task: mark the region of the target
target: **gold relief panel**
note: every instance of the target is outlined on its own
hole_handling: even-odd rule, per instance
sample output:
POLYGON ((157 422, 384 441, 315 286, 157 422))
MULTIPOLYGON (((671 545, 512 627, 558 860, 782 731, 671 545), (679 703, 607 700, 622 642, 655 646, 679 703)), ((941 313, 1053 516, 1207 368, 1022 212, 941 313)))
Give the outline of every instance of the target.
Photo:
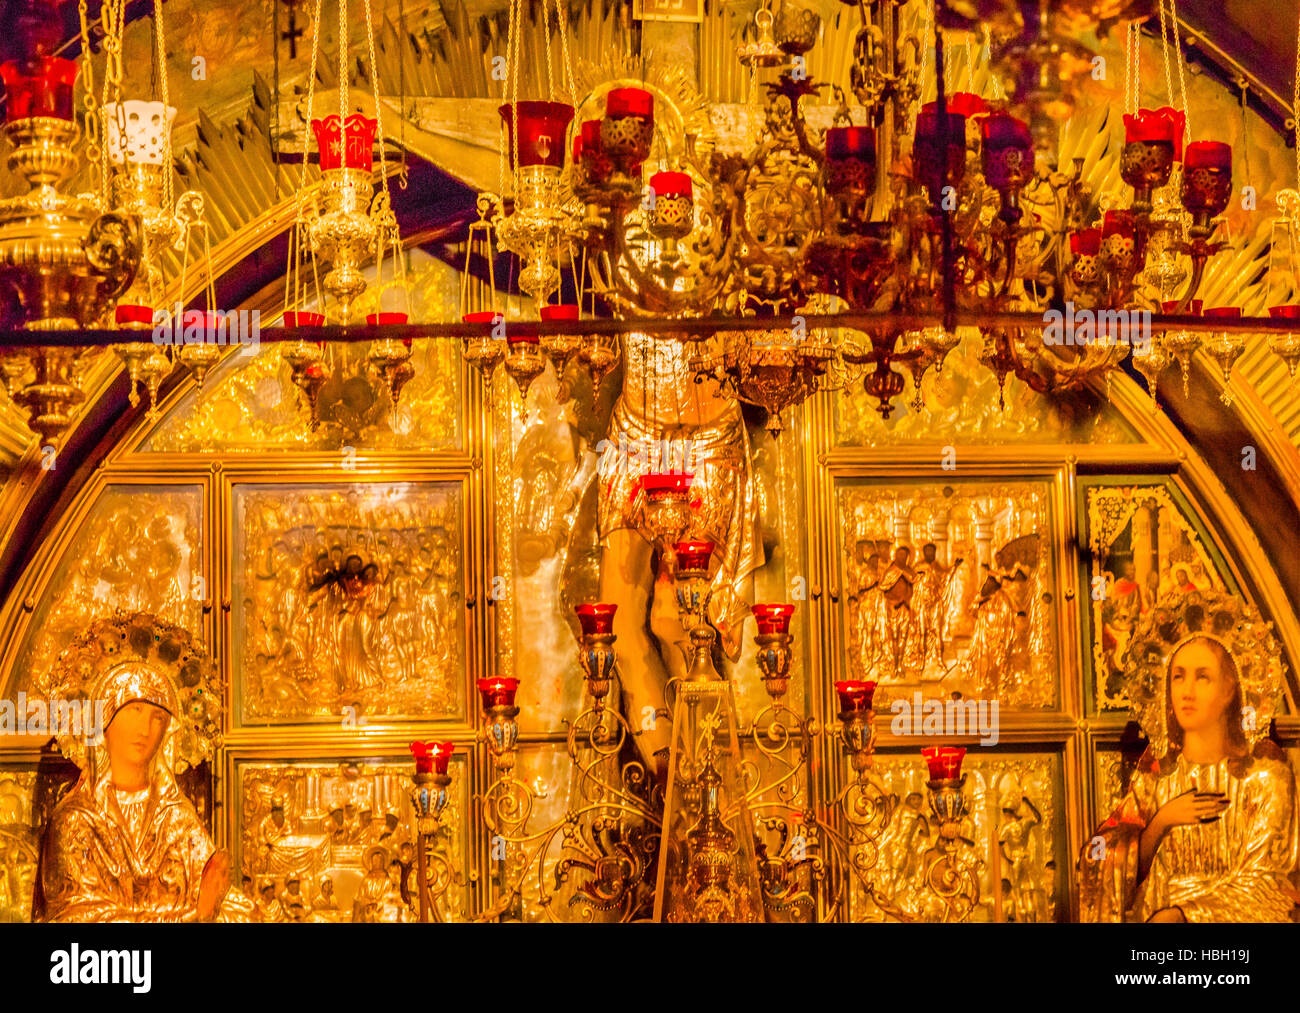
MULTIPOLYGON (((413 765, 405 759, 357 762, 247 762, 238 764, 238 866, 244 891, 255 899, 265 921, 408 922, 417 921, 416 865, 416 822, 410 797, 413 765)), ((452 778, 440 833, 430 854, 431 866, 449 880, 439 908, 453 919, 464 917, 469 905, 468 832, 469 795, 467 761, 458 755, 448 768, 452 778)))
POLYGON ((459 481, 415 484, 395 483, 303 486, 238 484, 234 489, 235 535, 231 567, 235 607, 233 660, 236 711, 245 725, 366 719, 454 720, 464 718, 466 637, 464 577, 464 487, 459 481))
POLYGON ((1046 710, 1059 704, 1059 678, 1051 488, 1046 481, 1001 482, 857 483, 838 489, 844 623, 848 653, 848 678, 878 681, 877 711, 888 715, 892 701, 951 695, 998 701, 1001 708, 1046 710))
MULTIPOLYGON (((979 901, 968 920, 976 922, 1042 922, 1055 920, 1068 908, 1068 877, 1064 868, 1065 818, 1062 808, 1062 774, 1059 754, 976 754, 970 751, 963 765, 968 812, 962 823, 959 839, 959 864, 973 870, 979 882, 979 901)), ((922 759, 877 753, 874 775, 884 789, 893 814, 874 855, 864 856, 876 864, 863 875, 874 882, 878 894, 916 920, 940 920, 940 904, 921 888, 926 853, 934 846, 938 827, 927 802, 928 771, 922 759)), ((853 920, 888 920, 855 879, 851 899, 853 920)))
POLYGON ((1134 624, 1167 592, 1224 589, 1224 580, 1195 528, 1166 485, 1089 486, 1086 491, 1087 531, 1089 554, 1090 624, 1094 691, 1097 710, 1124 710, 1129 706, 1121 685, 1123 659, 1134 624))
POLYGON ((32 896, 37 866, 40 829, 33 825, 33 797, 37 773, 30 769, 0 768, 0 923, 30 921, 32 896))
POLYGON ((894 399, 891 417, 885 420, 878 411, 876 399, 866 394, 860 381, 832 398, 835 445, 875 447, 913 443, 979 445, 1012 444, 1123 444, 1140 442, 1138 435, 1111 404, 1089 392, 1079 392, 1063 399, 1040 395, 1014 376, 1007 376, 1000 406, 997 376, 979 360, 979 339, 968 335, 948 356, 940 370, 928 369, 921 381, 923 405, 916 408, 914 379, 909 377, 904 392, 894 399))
POLYGON ((202 636, 202 606, 209 593, 202 570, 202 488, 195 486, 131 485, 109 485, 101 491, 42 590, 17 658, 16 677, 9 680, 15 690, 31 690, 33 673, 48 671, 64 648, 95 619, 112 614, 116 610, 147 612, 202 636))

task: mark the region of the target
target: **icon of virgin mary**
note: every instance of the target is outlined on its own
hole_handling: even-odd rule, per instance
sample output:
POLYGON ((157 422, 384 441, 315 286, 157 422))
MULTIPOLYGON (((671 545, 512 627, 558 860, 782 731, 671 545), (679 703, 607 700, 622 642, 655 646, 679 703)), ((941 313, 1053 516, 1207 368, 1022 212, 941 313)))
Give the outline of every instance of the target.
POLYGON ((247 920, 252 908, 243 896, 230 891, 230 867, 227 853, 216 850, 192 803, 177 784, 175 774, 210 757, 217 738, 215 678, 209 658, 185 631, 141 614, 99 621, 62 654, 48 688, 57 699, 103 705, 103 728, 58 737, 61 749, 82 768, 79 780, 57 804, 46 825, 33 904, 33 922, 170 922, 247 920))
POLYGON ((1125 687, 1149 744, 1118 807, 1085 845, 1080 859, 1081 909, 1083 921, 1206 922, 1289 922, 1300 897, 1294 886, 1298 847, 1295 777, 1280 750, 1266 736, 1281 688, 1280 644, 1256 611, 1226 593, 1211 591, 1167 594, 1135 628, 1125 658, 1125 687))

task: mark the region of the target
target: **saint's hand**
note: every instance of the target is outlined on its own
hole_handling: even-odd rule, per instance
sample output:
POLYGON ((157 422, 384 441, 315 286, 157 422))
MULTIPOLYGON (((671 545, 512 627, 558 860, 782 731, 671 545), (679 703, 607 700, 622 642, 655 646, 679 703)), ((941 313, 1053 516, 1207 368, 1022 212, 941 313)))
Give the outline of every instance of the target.
POLYGON ((1191 789, 1165 803, 1158 812, 1156 817, 1165 827, 1199 823, 1208 823, 1219 819, 1229 804, 1227 796, 1221 793, 1191 789))
POLYGON ((216 850, 206 863, 201 877, 198 906, 199 918, 204 921, 209 921, 214 918, 231 885, 230 862, 228 853, 223 850, 216 850))
POLYGON ((1151 917, 1147 919, 1147 923, 1185 923, 1186 919, 1180 909, 1176 907, 1167 907, 1156 911, 1151 917))

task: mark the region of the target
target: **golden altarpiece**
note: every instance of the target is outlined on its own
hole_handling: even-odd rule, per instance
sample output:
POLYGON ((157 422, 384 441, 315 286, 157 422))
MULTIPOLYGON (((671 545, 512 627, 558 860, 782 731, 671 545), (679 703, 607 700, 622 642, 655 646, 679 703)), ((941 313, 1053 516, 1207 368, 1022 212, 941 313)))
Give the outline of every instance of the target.
MULTIPOLYGON (((1254 334, 1223 389, 1210 348, 1161 375, 1157 408, 1135 364, 1036 391, 969 325, 942 361, 884 393, 838 352, 825 391, 762 407, 700 366, 710 347, 623 327, 611 372, 564 366, 570 355, 484 371, 462 351, 483 340, 481 326, 467 336, 415 337, 399 385, 367 342, 327 342, 313 384, 293 340, 230 349, 138 398, 121 360, 101 348, 85 355, 82 403, 63 432, 34 436, 19 398, 1 408, 0 682, 5 700, 52 698, 92 670, 117 698, 169 705, 178 773, 165 790, 185 793, 214 846, 230 854, 225 918, 273 921, 523 920, 1022 921, 1122 920, 1133 899, 1124 821, 1158 793, 1150 757, 1169 744, 1178 651, 1202 629, 1231 654, 1247 741, 1277 789, 1268 898, 1203 911, 1178 894, 1172 844, 1158 852, 1143 917, 1170 903, 1213 921, 1293 918, 1300 641, 1300 414, 1287 366, 1254 334), (715 558, 647 541, 629 504, 653 493, 644 476, 703 449, 716 470, 697 469, 696 514, 715 558), (944 779, 932 747, 965 747, 964 780, 944 779), (211 749, 182 714, 202 698, 211 749), (1169 660, 1169 672, 1137 670, 1138 648, 1169 660), (612 597, 625 614, 574 611, 612 597), (851 694, 873 683, 866 724, 851 694), (144 673, 105 660, 115 643, 144 673), (953 700, 971 724, 952 731, 953 700)), ((303 321, 328 300, 285 295, 303 280, 301 193, 328 183, 305 120, 341 105, 382 120, 373 183, 398 210, 380 256, 347 264, 341 239, 325 287, 352 321, 388 312, 399 275, 410 321, 468 321, 467 287, 478 286, 511 323, 535 314, 533 295, 504 295, 510 282, 555 291, 545 224, 508 261, 474 253, 486 190, 504 186, 525 131, 496 106, 560 87, 578 126, 621 88, 653 96, 656 170, 762 142, 769 91, 791 67, 843 87, 804 99, 808 124, 850 130, 844 87, 873 103, 864 47, 894 32, 889 103, 934 101, 936 57, 946 64, 945 100, 1006 98, 981 25, 955 26, 937 53, 935 3, 768 4, 623 5, 353 3, 350 48, 340 60, 335 3, 173 0, 164 6, 178 185, 202 195, 204 222, 150 265, 156 301, 259 311, 265 328, 303 321)), ((1200 300, 1257 315, 1296 296, 1277 289, 1278 193, 1295 187, 1295 158, 1267 103, 1277 95, 1201 37, 1246 88, 1225 85, 1164 42, 1165 2, 1144 23, 1090 26, 1086 39, 1109 73, 1081 72, 1054 141, 1069 180, 1119 207, 1125 111, 1179 104, 1199 136, 1230 140, 1257 200, 1227 207, 1228 249, 1197 265, 1200 300)), ((46 826, 78 775, 47 737, 0 736, 0 921, 82 908, 40 886, 46 826)), ((145 74, 161 36, 149 16, 119 26, 125 81, 145 74)), ((529 178, 493 210, 502 244, 527 228, 529 178)), ((671 283, 636 314, 607 277, 616 317, 686 317, 671 283)), ((640 276, 681 240, 666 224, 640 276)), ((1223 799, 1254 789, 1224 773, 1223 799)), ((839 348, 852 329, 809 335, 839 348)), ((844 309, 810 297, 808 315, 844 309)))

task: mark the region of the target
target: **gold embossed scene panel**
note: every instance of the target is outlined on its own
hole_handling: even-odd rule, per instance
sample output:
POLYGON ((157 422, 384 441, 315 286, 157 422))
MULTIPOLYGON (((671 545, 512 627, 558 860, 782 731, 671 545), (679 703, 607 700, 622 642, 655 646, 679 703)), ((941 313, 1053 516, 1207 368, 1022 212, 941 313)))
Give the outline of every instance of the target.
POLYGON ((40 831, 34 805, 36 772, 33 768, 14 765, 0 766, 0 923, 30 921, 32 896, 36 876, 40 831))
MULTIPOLYGON (((417 827, 411 799, 412 769, 408 756, 359 761, 237 762, 238 806, 234 841, 238 882, 255 902, 263 921, 324 922, 413 922, 417 920, 417 827)), ((438 833, 426 849, 426 860, 442 914, 455 919, 464 918, 469 906, 469 770, 465 754, 459 754, 448 767, 451 779, 438 833)))
POLYGON ((857 868, 850 891, 852 921, 953 921, 956 910, 968 910, 972 922, 1046 922, 1064 919, 1070 903, 1061 754, 1054 752, 977 753, 971 750, 962 765, 966 803, 955 839, 940 839, 941 818, 930 806, 926 763, 917 755, 877 754, 872 777, 891 816, 883 828, 855 837, 850 857, 857 868))
POLYGON ((69 517, 63 538, 54 542, 54 558, 38 557, 30 596, 36 601, 6 681, 14 692, 32 690, 34 675, 51 671, 61 651, 96 619, 112 615, 115 611, 146 612, 203 637, 203 606, 208 590, 203 560, 203 489, 200 485, 114 484, 104 486, 84 515, 69 517))
POLYGON ((1191 593, 1225 589, 1237 594, 1235 581, 1172 483, 1117 484, 1081 483, 1087 550, 1082 585, 1090 589, 1084 613, 1084 634, 1092 671, 1091 688, 1096 711, 1126 711, 1129 704, 1122 687, 1123 658, 1134 626, 1149 613, 1159 598, 1173 592, 1191 593))
POLYGON ((951 351, 939 369, 927 369, 921 380, 921 405, 917 406, 915 378, 908 375, 905 390, 892 401, 893 408, 887 418, 880 413, 877 399, 867 394, 859 382, 833 397, 831 404, 834 444, 841 447, 875 447, 915 444, 982 446, 1044 444, 1134 444, 1142 440, 1114 406, 1090 393, 1078 392, 1070 398, 1054 398, 1037 393, 1013 375, 1006 376, 1004 389, 1000 394, 997 376, 980 361, 981 336, 962 328, 963 341, 951 351))
POLYGON ((1058 708, 1060 701, 1054 510, 1051 484, 1043 479, 1006 482, 991 479, 944 482, 853 481, 839 485, 836 495, 842 599, 840 609, 848 678, 877 682, 876 711, 887 716, 895 700, 912 705, 916 694, 929 698, 996 701, 1000 709, 1039 711, 1058 708))
POLYGON ((234 608, 232 658, 235 714, 243 725, 413 720, 465 722, 467 629, 465 598, 465 486, 459 481, 417 483, 286 485, 238 484, 233 487, 234 536, 230 570, 234 608))

